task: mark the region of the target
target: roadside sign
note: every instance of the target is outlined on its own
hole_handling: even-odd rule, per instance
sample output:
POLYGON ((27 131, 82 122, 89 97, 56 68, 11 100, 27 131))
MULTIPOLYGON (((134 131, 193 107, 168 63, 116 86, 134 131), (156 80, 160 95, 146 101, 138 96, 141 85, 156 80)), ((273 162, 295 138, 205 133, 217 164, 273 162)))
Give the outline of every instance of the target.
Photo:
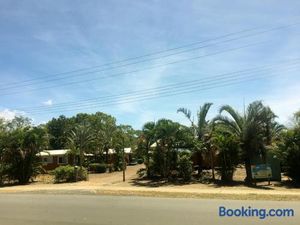
POLYGON ((251 166, 251 170, 252 178, 255 179, 271 179, 272 175, 272 170, 270 166, 266 164, 259 164, 257 165, 253 165, 251 166))

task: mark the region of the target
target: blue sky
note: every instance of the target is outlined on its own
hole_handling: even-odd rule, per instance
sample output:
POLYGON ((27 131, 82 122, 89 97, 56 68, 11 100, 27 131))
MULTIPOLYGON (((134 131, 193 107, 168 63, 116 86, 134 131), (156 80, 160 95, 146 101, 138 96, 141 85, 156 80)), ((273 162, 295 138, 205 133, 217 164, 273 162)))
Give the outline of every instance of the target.
MULTIPOLYGON (((119 68, 109 68, 104 71, 89 73, 70 72, 67 78, 49 81, 55 74, 96 66, 192 43, 206 40, 247 29, 259 29, 250 32, 257 32, 261 30, 300 22, 300 2, 296 0, 278 1, 212 1, 208 0, 188 1, 152 1, 148 0, 140 1, 105 0, 99 1, 21 1, 17 2, 0 0, 0 116, 9 118, 19 113, 32 118, 35 123, 42 123, 61 114, 71 116, 79 112, 90 112, 103 111, 116 117, 119 123, 130 124, 139 129, 146 121, 167 118, 187 124, 182 115, 176 113, 177 108, 184 107, 191 109, 194 114, 204 102, 214 102, 210 117, 216 115, 221 105, 229 104, 242 111, 244 102, 247 104, 255 100, 263 100, 265 104, 270 105, 278 116, 280 122, 287 123, 292 114, 300 108, 300 85, 299 66, 281 67, 277 70, 265 71, 259 79, 254 79, 259 73, 253 73, 253 79, 227 86, 217 79, 218 85, 211 84, 211 88, 206 90, 202 88, 194 92, 178 95, 163 97, 161 93, 152 91, 156 99, 127 102, 125 97, 116 99, 113 104, 104 106, 82 107, 78 105, 72 108, 64 107, 55 110, 56 105, 88 99, 99 98, 131 91, 140 91, 167 85, 202 79, 213 79, 213 76, 266 65, 275 65, 279 62, 300 58, 300 24, 248 37, 226 42, 228 38, 208 42, 209 46, 201 49, 119 68), (179 61, 195 57, 199 59, 166 65, 170 62, 179 61), (23 82, 32 79, 38 79, 32 83, 23 82), (38 111, 32 112, 33 107, 40 107, 38 111), (139 69, 139 72, 128 73, 139 69), (104 75, 110 78, 101 79, 104 75), (65 85, 70 82, 74 84, 65 85)), ((62 77, 67 74, 54 76, 62 77)))

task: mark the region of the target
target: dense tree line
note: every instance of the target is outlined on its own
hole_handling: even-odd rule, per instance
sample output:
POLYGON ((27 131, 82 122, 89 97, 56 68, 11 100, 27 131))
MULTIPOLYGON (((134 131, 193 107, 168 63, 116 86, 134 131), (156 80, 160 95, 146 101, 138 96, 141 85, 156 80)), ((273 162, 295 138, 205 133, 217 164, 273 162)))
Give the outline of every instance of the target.
MULTIPOLYGON (((179 108, 178 112, 183 113, 190 122, 190 127, 186 127, 169 120, 160 120, 156 123, 150 122, 145 124, 140 135, 139 146, 139 152, 144 155, 146 167, 146 175, 150 178, 157 177, 170 179, 175 175, 182 174, 180 161, 183 155, 198 168, 198 176, 202 176, 202 172, 203 166, 212 170, 212 179, 215 179, 215 168, 220 175, 223 181, 231 181, 236 167, 240 164, 244 165, 246 172, 245 183, 252 183, 251 166, 254 162, 267 163, 267 154, 271 153, 280 159, 284 172, 296 182, 300 181, 300 119, 300 113, 295 113, 295 118, 294 127, 289 129, 280 124, 276 120, 276 116, 269 107, 264 105, 261 101, 255 101, 246 108, 244 113, 240 113, 229 105, 225 105, 220 108, 219 113, 211 120, 207 120, 207 115, 213 103, 207 103, 200 107, 196 121, 192 120, 192 114, 190 110, 183 108, 179 108)), ((179 175, 179 180, 183 177, 179 175)))
POLYGON ((238 165, 244 165, 246 172, 245 182, 252 183, 251 168, 254 159, 262 163, 267 162, 267 156, 270 152, 281 161, 282 169, 293 181, 300 182, 300 112, 295 114, 292 126, 287 128, 279 124, 276 120, 276 116, 269 107, 264 105, 261 101, 256 101, 248 105, 243 114, 239 112, 227 104, 220 108, 219 114, 208 120, 207 116, 213 103, 206 103, 201 106, 194 119, 190 110, 180 107, 177 112, 184 115, 191 124, 186 126, 167 119, 161 119, 155 122, 147 122, 139 132, 128 125, 119 125, 114 117, 101 112, 91 114, 81 113, 71 117, 60 116, 52 119, 43 125, 34 126, 28 118, 17 117, 10 121, 0 119, 0 183, 7 181, 26 183, 43 170, 36 154, 45 149, 69 149, 69 154, 75 158, 79 156, 79 160, 72 160, 82 168, 86 166, 84 158, 85 153, 92 153, 94 163, 108 163, 108 149, 115 149, 117 156, 113 165, 116 170, 122 169, 122 150, 126 147, 130 147, 134 150, 135 157, 143 160, 146 168, 139 173, 151 179, 155 178, 172 180, 178 179, 187 181, 191 179, 193 173, 198 177, 203 176, 203 169, 210 169, 213 180, 216 172, 225 181, 231 181, 238 165))
POLYGON ((10 121, 0 120, 0 184, 6 181, 18 182, 22 184, 27 183, 36 175, 43 170, 37 153, 49 149, 70 149, 68 153, 74 157, 73 162, 76 162, 75 157, 79 156, 78 163, 80 167, 86 166, 84 158, 84 153, 92 153, 94 156, 93 160, 98 163, 103 162, 107 162, 108 149, 115 149, 118 154, 117 161, 114 169, 121 169, 121 152, 124 147, 132 147, 136 146, 137 136, 137 132, 130 125, 117 125, 115 118, 102 112, 98 112, 94 114, 89 114, 81 113, 69 118, 61 116, 54 118, 44 125, 34 126, 28 118, 21 117, 17 117, 10 121))

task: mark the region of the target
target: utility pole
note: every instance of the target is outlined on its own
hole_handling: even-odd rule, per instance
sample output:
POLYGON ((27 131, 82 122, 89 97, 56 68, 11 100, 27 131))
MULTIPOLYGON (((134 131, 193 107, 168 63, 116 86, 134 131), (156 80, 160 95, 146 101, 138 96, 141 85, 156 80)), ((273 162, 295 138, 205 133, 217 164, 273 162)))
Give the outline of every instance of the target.
POLYGON ((125 166, 126 168, 125 163, 125 152, 124 141, 124 137, 122 137, 122 142, 123 154, 123 158, 122 156, 123 160, 122 164, 123 174, 123 182, 125 182, 125 166))

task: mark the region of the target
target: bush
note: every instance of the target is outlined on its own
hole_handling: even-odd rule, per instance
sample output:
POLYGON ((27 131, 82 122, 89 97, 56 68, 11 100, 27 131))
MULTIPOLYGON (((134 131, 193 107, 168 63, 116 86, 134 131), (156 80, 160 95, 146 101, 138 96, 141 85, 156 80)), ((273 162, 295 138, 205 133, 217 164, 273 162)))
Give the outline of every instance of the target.
POLYGON ((287 171, 287 175, 295 182, 300 183, 300 129, 294 129, 296 130, 289 131, 286 135, 284 143, 284 145, 282 146, 284 154, 284 167, 285 165, 287 171))
POLYGON ((137 161, 138 164, 141 164, 145 161, 141 158, 138 158, 137 161))
POLYGON ((60 166, 58 167, 52 172, 54 176, 54 179, 56 183, 67 182, 74 182, 83 180, 87 180, 87 171, 85 168, 81 168, 83 169, 73 167, 73 166, 68 165, 66 166, 60 166), (77 180, 76 177, 76 172, 77 174, 77 180))
POLYGON ((217 156, 218 164, 220 167, 220 169, 216 171, 221 175, 221 180, 225 182, 229 182, 233 180, 233 175, 237 166, 239 162, 239 143, 237 139, 234 136, 222 134, 215 137, 214 141, 219 150, 219 154, 217 156))
POLYGON ((104 173, 106 172, 106 168, 107 168, 106 164, 97 163, 93 163, 89 165, 89 170, 94 172, 97 173, 104 173))
POLYGON ((179 157, 178 164, 178 168, 179 176, 185 181, 190 181, 192 176, 193 168, 193 166, 189 156, 185 155, 179 157))

